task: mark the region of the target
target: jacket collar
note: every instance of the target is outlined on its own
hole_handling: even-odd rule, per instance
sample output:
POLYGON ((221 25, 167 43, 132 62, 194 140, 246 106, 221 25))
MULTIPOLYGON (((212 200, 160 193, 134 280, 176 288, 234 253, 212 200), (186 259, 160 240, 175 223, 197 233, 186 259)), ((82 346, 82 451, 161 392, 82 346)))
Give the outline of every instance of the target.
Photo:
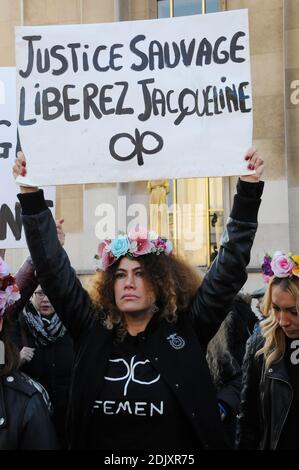
POLYGON ((267 378, 281 380, 289 383, 290 381, 286 366, 285 365, 284 360, 284 356, 282 356, 279 360, 271 364, 269 368, 267 369, 266 374, 265 374, 267 378))

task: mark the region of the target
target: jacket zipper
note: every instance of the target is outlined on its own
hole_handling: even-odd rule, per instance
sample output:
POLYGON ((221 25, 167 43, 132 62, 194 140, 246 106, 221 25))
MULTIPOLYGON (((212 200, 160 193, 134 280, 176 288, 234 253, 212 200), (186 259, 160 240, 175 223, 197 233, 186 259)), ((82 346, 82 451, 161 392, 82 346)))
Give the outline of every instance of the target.
POLYGON ((292 395, 291 398, 289 406, 286 413, 281 427, 276 440, 274 442, 274 450, 276 449, 279 439, 281 435, 282 430, 284 426, 289 413, 290 409, 293 399, 293 389, 290 383, 282 379, 274 377, 269 377, 270 379, 275 380, 281 381, 285 383, 290 387, 292 395))

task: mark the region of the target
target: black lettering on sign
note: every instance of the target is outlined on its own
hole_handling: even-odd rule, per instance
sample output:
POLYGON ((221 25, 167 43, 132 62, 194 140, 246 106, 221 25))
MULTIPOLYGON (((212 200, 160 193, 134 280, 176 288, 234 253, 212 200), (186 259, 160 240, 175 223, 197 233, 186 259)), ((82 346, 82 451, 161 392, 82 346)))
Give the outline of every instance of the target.
POLYGON ((119 115, 128 114, 132 114, 134 113, 134 109, 130 107, 129 108, 125 108, 123 107, 125 98, 126 98, 127 93, 129 86, 127 82, 126 82, 120 81, 122 82, 115 82, 115 85, 123 87, 117 103, 115 114, 119 115))
POLYGON ((0 120, 0 125, 4 125, 8 127, 12 126, 11 125, 11 122, 7 120, 0 120))
POLYGON ((83 112, 84 119, 89 119, 90 115, 90 111, 91 109, 93 113, 96 118, 99 119, 103 116, 102 115, 96 104, 94 100, 97 96, 99 91, 97 85, 92 83, 89 83, 84 86, 83 90, 83 94, 84 114, 83 112))
POLYGON ((21 236, 22 223, 21 218, 21 207, 18 201, 15 205, 15 216, 12 212, 8 205, 6 204, 1 205, 0 212, 0 240, 2 241, 7 238, 7 229, 8 225, 11 230, 16 241, 20 240, 21 236))
POLYGON ((141 135, 138 129, 135 129, 135 138, 131 135, 127 133, 121 133, 117 134, 111 138, 109 148, 111 156, 115 159, 119 161, 126 161, 130 160, 136 156, 137 158, 138 165, 141 166, 144 164, 143 154, 152 155, 159 152, 163 147, 163 138, 156 133, 148 131, 144 132, 141 135), (133 150, 130 154, 126 156, 122 156, 117 153, 115 149, 115 145, 119 140, 124 138, 130 140, 134 146, 133 150), (151 149, 145 148, 144 143, 144 139, 148 136, 152 137, 157 143, 156 147, 151 149))
MULTIPOLYGON (((20 101, 19 120, 19 124, 24 126, 31 125, 35 124, 37 121, 34 117, 34 119, 26 119, 25 115, 26 105, 26 98, 25 87, 21 87, 20 92, 20 101)), ((40 95, 38 91, 39 97, 40 95)), ((35 102, 35 106, 36 108, 36 104, 35 102)))
POLYGON ((43 116, 44 120, 48 121, 53 120, 57 118, 63 114, 63 106, 60 101, 61 97, 61 93, 57 88, 53 87, 49 87, 43 90, 42 97, 42 102, 43 116), (54 108, 54 112, 50 113, 50 108, 54 108), (52 99, 50 98, 52 94, 52 99))
POLYGON ((34 60, 34 56, 33 41, 37 41, 41 40, 41 36, 25 36, 21 39, 28 41, 28 52, 27 67, 25 71, 19 70, 19 73, 21 77, 26 78, 30 75, 33 69, 34 60))
POLYGON ((12 147, 12 144, 7 142, 5 143, 0 143, 0 158, 7 159, 9 156, 9 151, 12 147))
MULTIPOLYGON (((22 230, 21 207, 19 202, 15 202, 15 208, 14 215, 10 207, 6 204, 2 204, 0 207, 0 241, 6 240, 7 236, 7 228, 9 227, 16 241, 21 240, 22 230)), ((54 205, 53 200, 45 200, 47 207, 53 207, 54 205)))
MULTIPOLYGON (((4 143, 0 143, 0 158, 7 159, 9 156, 9 151, 12 147, 12 144, 8 142, 2 142, 4 143)), ((6 120, 0 120, 0 125, 4 125, 8 127, 12 126, 11 125, 11 122, 6 120)))
POLYGON ((56 45, 52 47, 50 51, 53 58, 57 60, 61 63, 61 67, 57 69, 53 69, 52 74, 55 75, 60 75, 67 71, 68 67, 68 63, 66 58, 65 58, 63 54, 58 53, 59 50, 65 50, 65 47, 61 45, 56 45))

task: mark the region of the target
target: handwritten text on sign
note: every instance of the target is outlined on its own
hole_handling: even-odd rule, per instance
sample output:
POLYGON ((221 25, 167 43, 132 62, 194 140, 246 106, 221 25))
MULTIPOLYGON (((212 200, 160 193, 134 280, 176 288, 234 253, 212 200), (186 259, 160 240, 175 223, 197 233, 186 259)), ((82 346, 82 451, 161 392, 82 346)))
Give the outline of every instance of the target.
POLYGON ((17 28, 18 107, 21 144, 29 161, 30 177, 35 184, 64 184, 94 182, 128 181, 161 178, 224 175, 244 173, 243 155, 251 143, 252 121, 248 28, 247 9, 229 12, 159 20, 124 22, 109 24, 17 28))
MULTIPOLYGON (((5 248, 22 248, 26 247, 26 241, 22 225, 21 212, 21 208, 17 198, 17 194, 19 190, 12 175, 12 168, 15 157, 17 133, 16 110, 16 75, 15 68, 11 67, 0 68, 0 249, 5 248)), ((48 206, 54 209, 55 197, 55 188, 50 187, 46 189, 45 194, 48 206)))

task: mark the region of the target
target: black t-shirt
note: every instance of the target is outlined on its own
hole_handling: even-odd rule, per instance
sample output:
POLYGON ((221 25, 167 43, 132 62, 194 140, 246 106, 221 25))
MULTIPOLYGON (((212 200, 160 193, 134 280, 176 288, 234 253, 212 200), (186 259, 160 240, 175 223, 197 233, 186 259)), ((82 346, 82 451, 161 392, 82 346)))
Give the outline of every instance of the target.
POLYGON ((192 426, 184 415, 174 395, 159 373, 145 356, 142 349, 142 342, 143 332, 135 336, 127 335, 123 342, 115 342, 106 370, 104 384, 92 408, 91 449, 116 450, 194 450, 198 446, 192 426))
POLYGON ((290 339, 286 337, 286 349, 284 357, 285 364, 288 372, 293 391, 293 397, 290 409, 283 427, 280 438, 278 443, 277 450, 299 450, 298 430, 299 422, 299 339, 290 339))

